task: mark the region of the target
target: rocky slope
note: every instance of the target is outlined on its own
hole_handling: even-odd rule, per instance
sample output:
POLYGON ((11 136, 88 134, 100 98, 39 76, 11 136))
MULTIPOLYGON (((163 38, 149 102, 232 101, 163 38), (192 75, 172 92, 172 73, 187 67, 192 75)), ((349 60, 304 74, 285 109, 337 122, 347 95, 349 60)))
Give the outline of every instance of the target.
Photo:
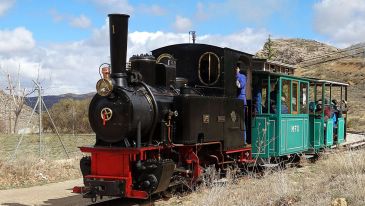
MULTIPOLYGON (((271 47, 273 51, 273 60, 290 64, 297 64, 305 60, 309 59, 326 54, 334 53, 339 51, 339 49, 335 47, 319 42, 313 40, 299 39, 272 39, 271 47)), ((255 55, 261 57, 265 57, 264 53, 265 53, 264 49, 260 51, 255 55)))

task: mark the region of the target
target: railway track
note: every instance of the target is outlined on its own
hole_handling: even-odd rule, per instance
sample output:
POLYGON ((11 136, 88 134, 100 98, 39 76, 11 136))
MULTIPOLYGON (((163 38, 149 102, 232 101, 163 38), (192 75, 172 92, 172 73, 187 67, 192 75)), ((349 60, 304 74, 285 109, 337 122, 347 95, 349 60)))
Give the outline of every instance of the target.
POLYGON ((363 138, 359 138, 355 140, 350 140, 339 145, 335 145, 334 144, 333 149, 337 148, 341 150, 358 149, 359 149, 365 146, 365 133, 363 132, 352 132, 347 134, 350 136, 353 135, 363 136, 363 138))
MULTIPOLYGON (((346 139, 349 141, 339 145, 335 145, 332 147, 323 151, 321 154, 324 155, 329 155, 337 153, 344 152, 350 150, 354 150, 361 149, 365 148, 365 132, 352 132, 348 134, 350 138, 346 139), (355 139, 350 137, 354 135, 362 136, 362 138, 355 139)), ((113 205, 121 205, 125 206, 134 205, 141 205, 146 206, 153 205, 156 203, 162 202, 166 200, 166 197, 165 199, 157 195, 148 200, 122 199, 114 199, 107 201, 92 204, 90 204, 94 206, 113 205)), ((267 164, 270 166, 265 167, 261 167, 265 170, 273 171, 274 172, 283 169, 279 164, 267 164)), ((286 168, 294 167, 298 167, 298 166, 302 167, 301 163, 297 164, 293 162, 286 163, 286 168)), ((178 195, 184 196, 192 192, 186 191, 186 192, 178 195)), ((224 178, 221 179, 216 181, 224 184, 224 178)), ((238 178, 245 178, 245 175, 238 175, 238 178)), ((263 171, 259 171, 259 173, 261 172, 263 171)), ((257 176, 260 177, 260 175, 257 176)))

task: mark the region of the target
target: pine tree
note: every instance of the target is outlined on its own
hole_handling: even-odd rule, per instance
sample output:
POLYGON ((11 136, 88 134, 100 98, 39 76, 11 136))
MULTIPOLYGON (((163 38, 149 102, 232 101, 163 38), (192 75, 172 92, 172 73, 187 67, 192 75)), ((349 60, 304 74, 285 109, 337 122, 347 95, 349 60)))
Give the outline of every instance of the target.
POLYGON ((273 46, 273 41, 271 40, 271 36, 270 34, 267 40, 264 45, 263 50, 264 57, 268 59, 268 60, 272 60, 275 55, 275 52, 273 46))

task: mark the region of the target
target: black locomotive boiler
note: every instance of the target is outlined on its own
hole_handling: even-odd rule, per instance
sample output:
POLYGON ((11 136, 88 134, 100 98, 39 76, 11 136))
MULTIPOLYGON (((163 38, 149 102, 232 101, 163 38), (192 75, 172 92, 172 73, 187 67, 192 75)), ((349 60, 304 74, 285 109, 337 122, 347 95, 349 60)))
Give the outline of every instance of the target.
MULTIPOLYGON (((151 55, 138 55, 130 58, 130 69, 126 65, 128 22, 129 15, 117 14, 110 14, 109 19, 111 70, 110 78, 102 78, 97 84, 97 93, 92 99, 89 109, 89 119, 91 127, 96 134, 96 144, 91 147, 80 147, 81 151, 92 154, 80 161, 85 187, 74 187, 74 192, 83 193, 84 197, 110 196, 146 199, 152 194, 163 192, 173 184, 179 184, 182 178, 192 183, 199 179, 205 167, 214 165, 218 168, 233 162, 243 163, 251 161, 251 148, 244 146, 243 138, 245 126, 244 109, 243 101, 235 98, 231 87, 231 95, 226 95, 225 86, 228 80, 227 76, 234 73, 218 68, 211 73, 218 77, 213 83, 208 74, 198 74, 191 71, 198 55, 193 53, 204 53, 207 48, 213 48, 222 53, 226 52, 224 49, 208 45, 192 44, 181 45, 181 52, 193 52, 187 61, 169 56, 159 55, 158 59, 151 55), (181 70, 176 71, 176 64, 180 62, 185 62, 186 66, 181 70), (208 82, 199 85, 195 82, 202 78, 208 82)), ((212 58, 207 57, 205 64, 208 68, 212 58)), ((219 67, 223 67, 219 59, 216 59, 219 67)), ((249 57, 246 53, 241 53, 244 57, 249 57)), ((155 54, 163 50, 155 50, 155 54)))

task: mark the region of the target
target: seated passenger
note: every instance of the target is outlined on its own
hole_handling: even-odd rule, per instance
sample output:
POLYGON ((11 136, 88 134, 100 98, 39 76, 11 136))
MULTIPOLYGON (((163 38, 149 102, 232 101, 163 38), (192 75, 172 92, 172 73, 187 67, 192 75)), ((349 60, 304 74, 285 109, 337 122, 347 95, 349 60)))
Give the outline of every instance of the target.
POLYGON ((260 109, 261 110, 262 103, 261 88, 260 86, 256 86, 254 89, 253 94, 253 98, 254 112, 255 114, 259 114, 261 113, 260 109))
POLYGON ((284 114, 289 114, 289 110, 286 104, 285 97, 286 96, 282 96, 281 101, 281 113, 284 114))
POLYGON ((337 107, 337 100, 335 99, 333 99, 331 103, 331 117, 333 122, 334 128, 337 128, 337 121, 339 117, 339 111, 337 107))
MULTIPOLYGON (((277 113, 276 95, 276 92, 272 91, 270 94, 270 110, 271 112, 269 113, 277 113)), ((286 99, 284 93, 283 96, 281 98, 281 113, 284 114, 289 114, 289 110, 286 104, 286 99)))
POLYGON ((316 103, 314 102, 310 102, 309 105, 309 109, 310 113, 314 113, 316 109, 316 103))
POLYGON ((270 113, 276 113, 276 90, 274 90, 270 92, 270 103, 269 108, 270 106, 270 113))

